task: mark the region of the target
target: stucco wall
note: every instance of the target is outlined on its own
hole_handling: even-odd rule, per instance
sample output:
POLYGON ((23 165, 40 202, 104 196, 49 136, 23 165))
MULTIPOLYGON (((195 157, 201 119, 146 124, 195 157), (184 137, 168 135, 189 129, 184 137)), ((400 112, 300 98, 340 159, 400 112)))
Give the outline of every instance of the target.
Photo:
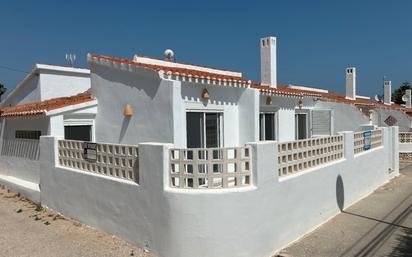
POLYGON ((90 87, 90 74, 75 74, 63 72, 50 71, 48 70, 40 73, 40 92, 41 100, 45 100, 58 97, 69 96, 75 95, 87 91, 90 87))
POLYGON ((397 121, 394 125, 399 127, 399 131, 402 132, 406 132, 410 131, 411 125, 412 123, 410 117, 406 114, 402 112, 397 110, 389 109, 376 108, 374 116, 375 115, 374 119, 375 125, 383 127, 388 127, 388 126, 384 121, 390 116, 394 117, 397 121))
POLYGON ((3 137, 6 139, 14 139, 15 137, 15 131, 18 130, 36 130, 41 131, 41 135, 48 135, 49 129, 49 121, 48 117, 40 116, 27 116, 23 117, 14 117, 3 119, 5 123, 4 126, 4 133, 3 137))
POLYGON ((172 143, 174 139, 173 106, 172 101, 173 93, 173 82, 160 79, 158 74, 152 71, 143 69, 137 69, 132 72, 115 69, 99 65, 93 64, 91 66, 92 73, 91 77, 93 93, 99 101, 98 110, 95 121, 96 127, 96 141, 102 142, 115 143, 137 144, 143 142, 154 142, 172 143), (126 104, 130 104, 133 109, 133 116, 127 119, 123 114, 124 108, 126 104))
POLYGON ((333 111, 333 127, 335 133, 342 131, 360 131, 362 125, 369 124, 369 118, 365 116, 362 112, 358 111, 356 107, 346 104, 334 102, 327 102, 319 101, 315 103, 315 108, 323 109, 321 108, 330 109, 333 111))
POLYGON ((173 102, 181 108, 176 108, 173 117, 180 121, 180 129, 175 130, 176 139, 175 144, 179 147, 186 147, 186 111, 213 112, 217 112, 222 113, 223 142, 222 146, 229 147, 239 146, 251 141, 256 141, 258 137, 256 125, 257 125, 257 108, 258 100, 256 96, 257 90, 246 88, 219 86, 205 85, 185 82, 181 82, 180 91, 180 97, 176 97, 173 102), (209 93, 210 98, 207 102, 201 98, 203 89, 207 89, 209 93))
POLYGON ((2 106, 10 106, 8 105, 14 106, 18 104, 28 103, 30 102, 39 101, 40 99, 40 89, 38 85, 39 85, 39 77, 36 73, 35 75, 31 75, 14 93, 13 91, 9 93, 13 92, 12 96, 2 103, 2 106))
POLYGON ((252 144, 254 186, 239 189, 195 190, 172 189, 168 187, 168 145, 156 144, 139 144, 139 163, 140 185, 89 173, 55 167, 56 153, 56 138, 42 138, 42 149, 50 149, 42 158, 41 164, 42 198, 43 204, 66 215, 119 236, 133 243, 151 250, 161 257, 190 257, 194 256, 211 257, 229 256, 238 257, 265 257, 306 233, 338 213, 341 207, 345 208, 365 196, 397 174, 398 169, 391 173, 390 153, 396 148, 397 142, 388 143, 394 139, 395 130, 384 128, 383 147, 353 156, 353 132, 346 132, 344 136, 345 144, 345 159, 286 177, 278 178, 277 172, 277 142, 265 142, 252 144))

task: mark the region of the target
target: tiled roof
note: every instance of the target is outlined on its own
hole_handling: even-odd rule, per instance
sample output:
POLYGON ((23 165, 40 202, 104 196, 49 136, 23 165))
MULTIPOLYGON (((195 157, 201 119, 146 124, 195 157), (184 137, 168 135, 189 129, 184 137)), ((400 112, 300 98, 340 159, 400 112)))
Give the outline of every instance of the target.
POLYGON ((157 72, 162 71, 165 79, 173 79, 187 81, 192 82, 202 81, 206 83, 224 85, 228 84, 233 85, 242 85, 242 86, 250 84, 251 82, 241 77, 237 76, 233 76, 225 75, 217 73, 200 71, 192 69, 176 67, 172 67, 142 63, 126 59, 93 54, 89 54, 89 60, 101 60, 116 63, 124 64, 142 68, 145 68, 153 70, 157 72))
POLYGON ((0 109, 0 117, 24 116, 37 115, 45 114, 48 111, 58 109, 69 106, 87 102, 95 100, 89 92, 85 92, 74 96, 56 98, 43 101, 35 102, 24 104, 19 105, 11 107, 7 107, 0 109))
POLYGON ((319 97, 323 94, 318 92, 307 90, 294 89, 286 87, 287 86, 278 85, 277 88, 270 88, 272 87, 262 85, 258 83, 252 83, 251 87, 257 89, 263 94, 281 95, 290 96, 304 96, 319 97))

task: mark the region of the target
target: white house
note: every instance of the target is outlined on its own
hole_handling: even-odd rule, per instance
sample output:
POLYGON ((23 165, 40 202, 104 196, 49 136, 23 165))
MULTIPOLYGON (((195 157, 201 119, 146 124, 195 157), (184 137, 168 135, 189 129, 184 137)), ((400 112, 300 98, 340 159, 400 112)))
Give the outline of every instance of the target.
MULTIPOLYGON (((221 256, 247 257, 251 256, 266 257, 321 224, 398 174, 398 129, 394 127, 376 129, 371 122, 371 116, 361 107, 372 106, 376 110, 382 109, 380 104, 356 95, 354 69, 347 74, 349 88, 346 95, 339 95, 320 89, 293 85, 285 86, 278 85, 276 70, 276 38, 269 37, 260 39, 261 61, 261 82, 253 82, 244 78, 241 72, 177 62, 173 60, 173 54, 168 50, 164 60, 136 55, 131 60, 94 54, 87 55, 90 66, 90 86, 72 87, 68 97, 64 89, 75 82, 49 83, 53 81, 67 80, 67 69, 52 79, 42 80, 43 70, 33 72, 5 100, 0 111, 0 183, 67 216, 121 237, 162 257, 221 256)), ((400 111, 398 106, 385 105, 388 110, 400 111)), ((75 72, 73 77, 84 77, 75 72)))

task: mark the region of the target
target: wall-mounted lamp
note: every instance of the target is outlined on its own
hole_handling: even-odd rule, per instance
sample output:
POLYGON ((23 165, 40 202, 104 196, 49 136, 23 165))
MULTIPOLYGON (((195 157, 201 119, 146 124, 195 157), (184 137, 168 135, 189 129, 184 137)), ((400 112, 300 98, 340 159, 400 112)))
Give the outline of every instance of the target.
POLYGON ((272 98, 268 96, 266 99, 266 105, 272 105, 272 98))
POLYGON ((303 105, 303 100, 299 100, 298 103, 299 110, 300 109, 302 109, 303 105))
POLYGON ((125 117, 129 117, 133 116, 133 109, 131 105, 130 104, 126 104, 124 110, 123 114, 125 117))
POLYGON ((207 89, 203 89, 201 97, 203 98, 201 99, 208 100, 209 100, 210 96, 209 97, 209 93, 207 89))

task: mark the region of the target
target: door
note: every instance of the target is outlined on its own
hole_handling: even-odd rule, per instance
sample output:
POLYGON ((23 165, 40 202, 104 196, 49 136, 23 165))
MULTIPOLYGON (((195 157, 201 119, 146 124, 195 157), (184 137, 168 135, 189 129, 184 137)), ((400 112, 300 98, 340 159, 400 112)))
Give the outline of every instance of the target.
POLYGON ((209 148, 220 147, 222 143, 221 130, 222 130, 221 121, 221 113, 190 112, 187 112, 186 117, 186 124, 187 146, 189 148, 209 148))
POLYGON ((297 114, 295 114, 295 136, 297 140, 304 139, 308 138, 307 137, 307 114, 301 113, 297 114))

